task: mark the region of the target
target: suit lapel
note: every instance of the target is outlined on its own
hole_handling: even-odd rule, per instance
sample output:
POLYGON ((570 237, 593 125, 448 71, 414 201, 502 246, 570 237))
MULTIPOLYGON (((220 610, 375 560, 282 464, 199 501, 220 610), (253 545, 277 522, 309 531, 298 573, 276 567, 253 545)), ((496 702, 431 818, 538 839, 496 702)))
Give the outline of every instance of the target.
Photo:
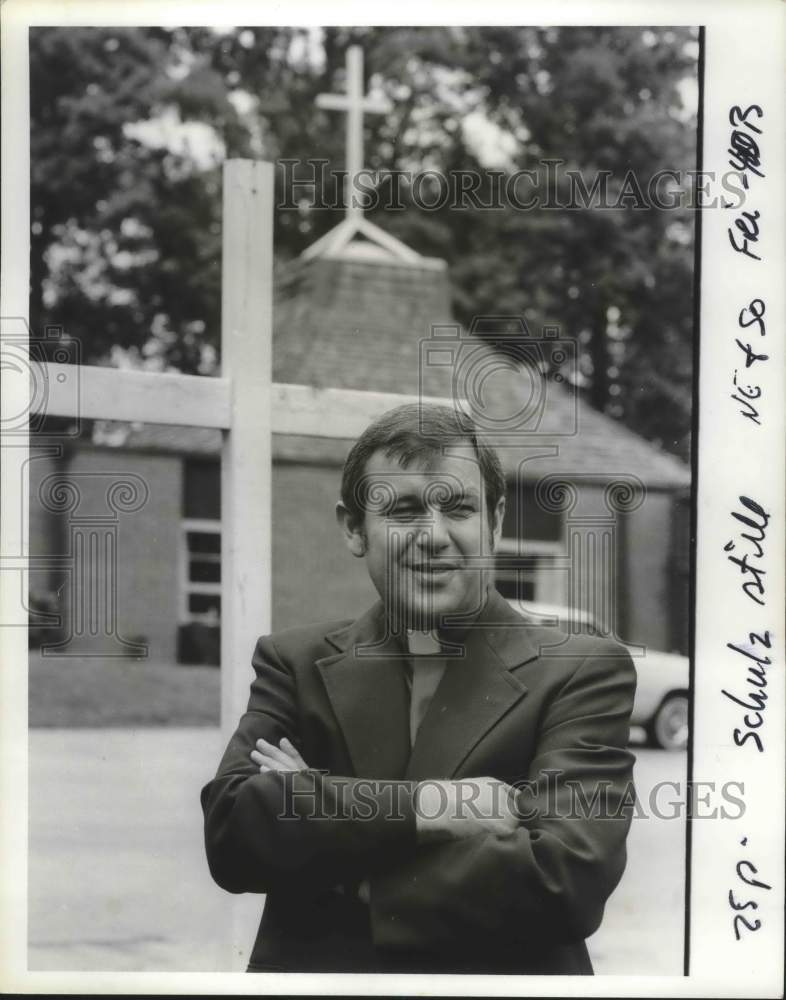
POLYGON ((409 696, 405 673, 405 648, 392 636, 386 634, 386 621, 382 605, 378 603, 352 625, 326 637, 340 652, 316 661, 332 706, 345 738, 356 776, 375 779, 403 777, 410 753, 409 724, 409 696))
POLYGON ((475 746, 526 693, 527 689, 509 669, 537 657, 538 649, 528 637, 525 623, 493 589, 484 610, 462 639, 463 656, 449 658, 445 672, 419 728, 405 776, 413 780, 451 778, 475 746))
POLYGON ((409 779, 450 778, 484 735, 526 694, 527 689, 509 669, 539 656, 537 646, 530 640, 525 622, 493 589, 483 611, 461 640, 463 655, 451 658, 419 728, 414 747, 409 746, 409 693, 405 675, 406 647, 388 632, 383 606, 380 601, 353 624, 326 637, 338 652, 315 662, 348 747, 356 777, 409 779))

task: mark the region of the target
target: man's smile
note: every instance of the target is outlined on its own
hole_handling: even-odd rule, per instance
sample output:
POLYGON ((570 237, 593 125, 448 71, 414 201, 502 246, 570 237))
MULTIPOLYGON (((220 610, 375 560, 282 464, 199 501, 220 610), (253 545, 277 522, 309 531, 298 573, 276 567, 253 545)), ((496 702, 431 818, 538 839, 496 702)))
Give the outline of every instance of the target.
POLYGON ((429 582, 439 582, 447 580, 456 570, 460 568, 458 563, 441 561, 436 562, 410 564, 408 567, 416 577, 429 582))

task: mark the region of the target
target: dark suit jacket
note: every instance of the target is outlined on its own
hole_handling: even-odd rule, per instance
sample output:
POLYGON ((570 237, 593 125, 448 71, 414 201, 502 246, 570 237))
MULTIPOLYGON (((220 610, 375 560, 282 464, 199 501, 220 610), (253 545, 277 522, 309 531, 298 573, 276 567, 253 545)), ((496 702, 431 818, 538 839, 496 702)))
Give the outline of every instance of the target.
POLYGON ((606 899, 622 877, 632 804, 632 755, 626 748, 636 678, 628 652, 613 642, 587 636, 573 637, 549 656, 539 651, 566 635, 529 624, 495 593, 465 640, 466 656, 450 662, 410 748, 403 650, 387 632, 381 603, 354 622, 296 628, 257 641, 250 701, 212 781, 202 790, 207 858, 214 880, 228 891, 268 894, 249 969, 299 971, 415 971, 591 974, 592 970, 584 940, 599 927, 606 899), (412 796, 418 780, 488 776, 527 784, 519 794, 521 824, 510 836, 485 833, 461 840, 418 845, 412 796), (285 734, 300 750, 310 769, 296 774, 260 773, 248 756, 260 736, 276 744, 285 734), (370 906, 357 899, 356 884, 366 877, 370 884, 370 906))

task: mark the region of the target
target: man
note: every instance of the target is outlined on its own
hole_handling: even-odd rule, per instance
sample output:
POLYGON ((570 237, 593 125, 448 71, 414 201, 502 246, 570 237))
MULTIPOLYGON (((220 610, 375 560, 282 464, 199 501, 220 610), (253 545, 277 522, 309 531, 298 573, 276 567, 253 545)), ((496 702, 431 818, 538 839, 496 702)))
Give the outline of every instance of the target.
POLYGON ((505 483, 498 456, 480 440, 471 421, 446 407, 411 405, 394 409, 369 427, 354 445, 345 465, 337 516, 351 554, 364 560, 380 601, 357 620, 305 626, 259 639, 249 705, 212 781, 202 790, 207 855, 212 875, 227 891, 268 894, 249 970, 591 973, 585 938, 598 929, 606 900, 622 875, 632 802, 632 756, 626 746, 636 678, 627 652, 613 642, 582 635, 554 649, 563 634, 533 625, 511 609, 492 587, 492 553, 502 531, 505 483))

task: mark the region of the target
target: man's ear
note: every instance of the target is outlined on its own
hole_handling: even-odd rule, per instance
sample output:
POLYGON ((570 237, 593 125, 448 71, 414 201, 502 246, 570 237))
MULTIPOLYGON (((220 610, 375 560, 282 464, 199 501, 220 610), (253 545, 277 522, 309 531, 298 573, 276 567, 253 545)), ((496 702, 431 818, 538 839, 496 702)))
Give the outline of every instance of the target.
POLYGON ((362 525, 350 511, 343 502, 339 501, 336 505, 336 518, 349 551, 357 558, 364 557, 366 549, 366 537, 362 525))
POLYGON ((495 551, 502 536, 502 532, 506 502, 504 494, 498 501, 493 514, 492 523, 492 551, 495 551))

